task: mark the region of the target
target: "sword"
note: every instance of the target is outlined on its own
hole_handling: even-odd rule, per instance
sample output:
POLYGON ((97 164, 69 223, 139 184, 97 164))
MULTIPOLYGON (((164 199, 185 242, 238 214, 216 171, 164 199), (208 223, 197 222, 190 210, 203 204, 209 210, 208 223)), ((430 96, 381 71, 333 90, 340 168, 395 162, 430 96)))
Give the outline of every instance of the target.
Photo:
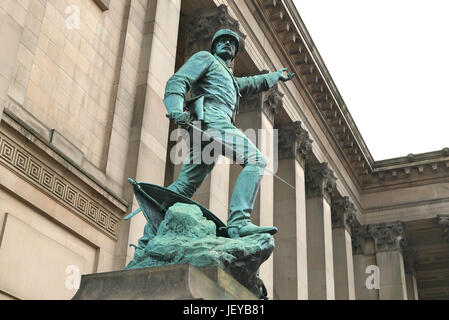
MULTIPOLYGON (((214 140, 216 141, 229 150, 230 150, 243 159, 243 155, 236 150, 221 139, 217 140, 216 138, 211 136, 204 131, 200 128, 188 122, 187 122, 183 124, 185 124, 192 128, 194 130, 196 130, 210 140, 214 140)), ((264 170, 276 178, 296 191, 296 188, 277 175, 269 169, 268 168, 264 168, 264 170)))

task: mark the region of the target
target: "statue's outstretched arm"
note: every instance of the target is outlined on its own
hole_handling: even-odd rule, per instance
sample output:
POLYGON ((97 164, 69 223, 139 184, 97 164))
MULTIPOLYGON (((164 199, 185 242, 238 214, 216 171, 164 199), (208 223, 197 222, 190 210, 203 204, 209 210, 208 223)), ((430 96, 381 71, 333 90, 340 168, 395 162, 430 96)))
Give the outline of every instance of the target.
POLYGON ((296 75, 287 71, 287 68, 282 68, 275 72, 246 77, 242 77, 236 78, 238 82, 240 88, 240 92, 242 96, 251 95, 256 94, 260 92, 265 91, 274 86, 279 80, 284 81, 289 81, 296 75), (287 72, 287 74, 284 73, 287 72))

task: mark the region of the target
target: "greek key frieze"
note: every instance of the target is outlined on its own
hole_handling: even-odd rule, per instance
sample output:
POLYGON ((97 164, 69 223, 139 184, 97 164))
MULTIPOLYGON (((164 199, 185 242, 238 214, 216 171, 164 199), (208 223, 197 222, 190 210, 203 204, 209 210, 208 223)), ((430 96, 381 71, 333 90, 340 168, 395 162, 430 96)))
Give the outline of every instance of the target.
POLYGON ((58 202, 95 226, 103 232, 115 239, 117 236, 117 229, 120 218, 116 216, 74 185, 58 174, 53 170, 22 147, 0 132, 0 163, 25 179, 42 191, 58 202))

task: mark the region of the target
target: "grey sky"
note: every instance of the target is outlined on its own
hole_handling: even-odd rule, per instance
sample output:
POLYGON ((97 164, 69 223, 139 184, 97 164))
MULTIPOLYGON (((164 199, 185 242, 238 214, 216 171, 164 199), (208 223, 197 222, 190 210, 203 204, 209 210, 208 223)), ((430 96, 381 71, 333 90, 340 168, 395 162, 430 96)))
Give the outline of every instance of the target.
POLYGON ((438 150, 449 146, 449 132, 446 128, 449 114, 449 100, 447 94, 449 90, 449 0, 444 0, 294 0, 298 10, 372 155, 375 160, 379 160, 438 150))

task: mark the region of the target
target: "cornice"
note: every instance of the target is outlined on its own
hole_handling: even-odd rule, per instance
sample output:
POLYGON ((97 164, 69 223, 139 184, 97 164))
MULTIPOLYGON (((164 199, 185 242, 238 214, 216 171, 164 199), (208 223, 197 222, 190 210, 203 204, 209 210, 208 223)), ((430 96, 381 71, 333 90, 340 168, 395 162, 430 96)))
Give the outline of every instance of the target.
POLYGON ((368 190, 379 187, 392 186, 398 186, 404 183, 416 182, 422 184, 433 183, 434 179, 449 178, 449 149, 417 155, 410 155, 406 157, 375 162, 369 151, 336 86, 309 34, 292 0, 252 0, 267 22, 267 26, 277 39, 286 57, 294 68, 299 81, 306 90, 312 102, 310 106, 311 110, 329 133, 329 139, 335 144, 348 168, 361 190, 368 190))
POLYGON ((330 134, 352 171, 360 186, 363 186, 364 177, 372 171, 370 159, 372 158, 351 118, 347 108, 343 106, 342 99, 337 90, 308 33, 293 5, 288 6, 285 1, 269 0, 255 0, 269 25, 281 44, 294 68, 300 82, 302 82, 313 102, 312 107, 330 134))
POLYGON ((439 179, 449 178, 449 148, 445 148, 441 150, 419 154, 410 154, 405 157, 401 157, 374 162, 373 171, 369 183, 365 185, 365 189, 367 190, 379 187, 395 186, 404 183, 412 184, 421 183, 432 183, 439 179))
POLYGON ((127 211, 117 211, 118 208, 113 209, 113 203, 103 197, 82 183, 76 183, 71 175, 66 173, 62 173, 58 165, 51 164, 49 155, 44 153, 36 152, 34 148, 38 146, 30 139, 17 139, 18 132, 12 136, 10 129, 4 132, 0 130, 0 165, 6 168, 55 201, 92 225, 100 231, 117 241, 119 224, 121 223, 121 214, 127 211))

